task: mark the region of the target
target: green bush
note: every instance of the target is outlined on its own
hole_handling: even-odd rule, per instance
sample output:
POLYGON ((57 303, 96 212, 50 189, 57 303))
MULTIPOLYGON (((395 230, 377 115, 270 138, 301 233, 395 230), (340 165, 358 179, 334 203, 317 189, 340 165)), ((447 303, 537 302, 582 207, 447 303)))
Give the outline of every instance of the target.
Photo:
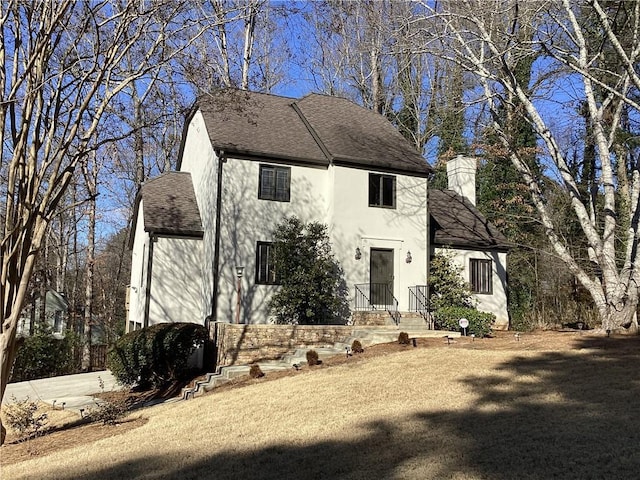
POLYGON ((400 332, 398 336, 398 343, 402 345, 409 345, 410 341, 409 336, 407 332, 400 332))
POLYGON ((32 336, 22 338, 18 340, 18 349, 12 370, 11 377, 11 382, 18 382, 63 375, 76 372, 79 366, 74 361, 74 349, 79 343, 78 337, 71 331, 65 332, 64 338, 60 339, 53 336, 49 327, 39 327, 32 336))
POLYGON ((348 299, 349 292, 344 276, 344 271, 333 255, 327 226, 316 222, 306 223, 295 217, 286 218, 275 227, 273 234, 274 240, 272 254, 275 267, 275 280, 280 286, 269 302, 269 309, 278 324, 297 324, 304 325, 327 324, 345 324, 350 314, 348 299))
POLYGON ((483 337, 492 334, 492 325, 495 320, 495 315, 490 313, 481 312, 473 308, 461 307, 442 307, 434 312, 434 319, 437 328, 444 330, 457 331, 461 330, 458 322, 462 318, 466 318, 469 322, 469 326, 467 329, 467 334, 474 334, 479 337, 483 337))
POLYGON ((197 347, 204 345, 208 337, 207 329, 203 326, 191 323, 167 323, 155 325, 131 332, 121 337, 107 355, 107 365, 120 384, 131 386, 136 385, 140 388, 155 388, 186 379, 189 372, 188 359, 197 347))
POLYGON ((431 259, 430 264, 430 288, 431 292, 429 298, 431 311, 435 311, 441 308, 450 306, 469 307, 473 306, 472 296, 468 285, 461 275, 462 268, 454 263, 452 251, 446 250, 440 253, 436 253, 431 259))

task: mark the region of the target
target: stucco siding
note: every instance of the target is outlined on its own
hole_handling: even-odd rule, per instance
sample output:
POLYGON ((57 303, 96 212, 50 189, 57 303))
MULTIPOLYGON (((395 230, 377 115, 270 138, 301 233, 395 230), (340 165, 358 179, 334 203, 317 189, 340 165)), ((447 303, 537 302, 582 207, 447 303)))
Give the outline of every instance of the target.
POLYGON ((202 255, 200 263, 200 273, 201 283, 199 287, 199 307, 206 316, 211 314, 211 303, 213 283, 213 268, 215 229, 215 212, 216 208, 218 159, 211 144, 209 136, 202 114, 198 111, 194 115, 189 123, 182 157, 180 170, 191 173, 196 198, 204 231, 202 242, 202 255))
POLYGON ((149 310, 149 325, 167 322, 186 322, 204 324, 205 315, 201 298, 201 286, 202 240, 198 239, 174 238, 159 237, 154 243, 151 290, 149 310))
POLYGON ((426 285, 427 252, 426 239, 426 217, 427 182, 424 178, 396 175, 396 208, 370 207, 368 185, 370 171, 340 167, 334 167, 333 178, 331 236, 336 256, 344 268, 351 295, 355 284, 370 283, 370 253, 372 248, 394 249, 394 296, 399 300, 399 310, 408 310, 409 286, 426 285), (361 259, 355 258, 356 247, 360 249, 361 259), (407 263, 407 255, 410 251, 412 261, 407 263))
POLYGON ((135 233, 132 249, 132 258, 129 291, 129 306, 126 329, 127 332, 133 330, 133 324, 143 325, 144 319, 145 294, 146 284, 146 271, 148 248, 149 235, 144 229, 143 202, 141 199, 138 211, 138 216, 136 220, 135 233))
POLYGON ((290 201, 286 202, 258 199, 258 193, 260 165, 274 165, 270 163, 229 158, 223 168, 223 190, 220 255, 218 311, 218 321, 235 320, 237 296, 237 285, 236 266, 243 266, 241 321, 249 323, 265 323, 269 321, 268 308, 268 299, 277 287, 255 283, 256 273, 256 249, 258 241, 268 242, 273 240, 273 230, 285 217, 296 216, 305 222, 316 221, 325 222, 328 202, 328 193, 327 170, 323 168, 312 168, 296 166, 284 166, 290 169, 290 201))
POLYGON ((506 280, 507 254, 503 252, 491 251, 466 250, 450 248, 445 249, 437 247, 436 252, 445 254, 451 256, 454 263, 462 268, 461 274, 466 282, 470 284, 470 259, 477 259, 492 260, 492 294, 472 294, 473 299, 476 303, 478 310, 493 313, 496 317, 496 322, 495 327, 499 329, 508 329, 509 321, 507 306, 507 296, 506 292, 507 284, 506 280))

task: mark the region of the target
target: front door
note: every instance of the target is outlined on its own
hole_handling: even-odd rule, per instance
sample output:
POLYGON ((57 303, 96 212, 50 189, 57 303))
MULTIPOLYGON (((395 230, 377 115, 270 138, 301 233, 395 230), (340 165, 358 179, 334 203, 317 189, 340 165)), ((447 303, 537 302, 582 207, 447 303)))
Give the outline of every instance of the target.
POLYGON ((371 295, 370 301, 374 305, 386 305, 390 304, 393 293, 394 285, 394 253, 393 249, 376 249, 372 248, 370 254, 370 273, 371 295))

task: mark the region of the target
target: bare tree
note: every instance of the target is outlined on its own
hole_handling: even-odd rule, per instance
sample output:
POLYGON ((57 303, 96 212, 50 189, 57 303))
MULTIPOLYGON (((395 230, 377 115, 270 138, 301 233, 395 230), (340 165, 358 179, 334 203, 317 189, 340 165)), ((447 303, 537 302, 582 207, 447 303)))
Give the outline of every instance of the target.
POLYGON ((87 243, 85 263, 85 286, 84 309, 83 342, 83 349, 81 366, 83 371, 91 371, 91 356, 93 313, 94 280, 95 258, 96 223, 97 209, 98 184, 100 165, 94 151, 92 154, 84 157, 81 162, 81 167, 87 192, 88 200, 85 204, 87 213, 88 230, 87 235, 87 243))
POLYGON ((604 329, 609 330, 629 325, 634 321, 638 300, 640 265, 637 260, 640 183, 640 169, 637 152, 628 148, 621 152, 614 148, 624 114, 634 117, 640 112, 637 95, 640 90, 640 79, 636 67, 640 53, 640 3, 591 1, 584 4, 567 0, 538 2, 461 0, 434 4, 423 1, 424 42, 432 42, 436 36, 443 44, 441 55, 455 62, 474 75, 479 83, 478 97, 488 108, 490 124, 505 151, 527 186, 545 232, 556 255, 591 295, 600 315, 604 329), (545 179, 528 163, 515 138, 500 119, 500 110, 506 105, 515 106, 509 111, 529 122, 539 138, 538 166, 546 167, 548 173, 564 191, 588 248, 588 262, 576 257, 559 232, 561 226, 555 223, 543 183, 545 179), (580 172, 573 168, 562 141, 566 133, 582 123, 576 108, 563 110, 564 123, 553 97, 584 106, 582 120, 586 117, 594 148, 596 192, 589 196, 581 195, 580 172), (519 60, 535 58, 533 76, 527 85, 516 72, 519 60), (575 97, 567 98, 560 86, 568 84, 575 97), (605 56, 614 56, 617 62, 608 61, 605 56))
MULTIPOLYGON (((18 319, 26 297, 35 259, 43 243, 48 226, 74 176, 74 171, 87 154, 101 145, 93 143, 108 106, 136 80, 152 76, 155 70, 184 47, 184 38, 196 39, 201 31, 188 6, 172 1, 141 2, 136 0, 98 1, 62 0, 57 2, 13 0, 0 5, 0 136, 0 176, 6 181, 1 244, 0 297, 3 303, 0 318, 0 399, 4 394, 16 351, 16 331, 18 319), (137 63, 128 66, 123 60, 126 54, 138 48, 137 63), (172 45, 170 54, 161 46, 172 45)), ((104 144, 129 134, 125 131, 114 131, 110 136, 102 132, 99 142, 104 144)), ((5 430, 1 425, 0 444, 5 440, 5 430)))
POLYGON ((431 108, 435 86, 434 74, 438 66, 422 44, 417 43, 419 28, 414 21, 416 4, 410 2, 395 0, 356 2, 337 0, 312 2, 304 16, 306 28, 298 35, 307 37, 307 47, 300 62, 311 74, 312 79, 318 89, 328 94, 342 96, 384 115, 397 125, 401 133, 421 150, 432 135, 431 108))
POLYGON ((264 0, 198 0, 196 3, 203 22, 208 22, 212 27, 188 49, 184 51, 179 61, 174 64, 174 72, 180 75, 195 94, 208 93, 214 88, 233 87, 245 90, 250 88, 264 90, 272 87, 274 74, 270 60, 273 53, 269 46, 262 45, 259 58, 256 58, 257 39, 261 41, 269 37, 275 27, 269 16, 275 12, 283 11, 284 7, 273 7, 264 0))

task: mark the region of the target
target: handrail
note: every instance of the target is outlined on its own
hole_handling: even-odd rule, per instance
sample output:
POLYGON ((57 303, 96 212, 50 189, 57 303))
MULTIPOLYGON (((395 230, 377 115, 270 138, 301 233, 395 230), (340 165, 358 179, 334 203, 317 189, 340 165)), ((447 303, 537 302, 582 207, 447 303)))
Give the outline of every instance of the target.
POLYGON ((428 294, 428 285, 417 285, 409 288, 409 311, 414 312, 418 312, 426 322, 429 329, 434 329, 433 319, 430 313, 428 294))
POLYGON ((370 294, 370 284, 355 284, 355 310, 358 311, 375 309, 375 306, 371 302, 369 298, 370 294), (363 289, 367 291, 367 293, 363 292, 363 289))
POLYGON ((386 310, 397 325, 401 316, 398 307, 399 304, 388 284, 384 283, 369 283, 367 284, 359 284, 355 285, 355 310, 375 310, 382 309, 386 310))

